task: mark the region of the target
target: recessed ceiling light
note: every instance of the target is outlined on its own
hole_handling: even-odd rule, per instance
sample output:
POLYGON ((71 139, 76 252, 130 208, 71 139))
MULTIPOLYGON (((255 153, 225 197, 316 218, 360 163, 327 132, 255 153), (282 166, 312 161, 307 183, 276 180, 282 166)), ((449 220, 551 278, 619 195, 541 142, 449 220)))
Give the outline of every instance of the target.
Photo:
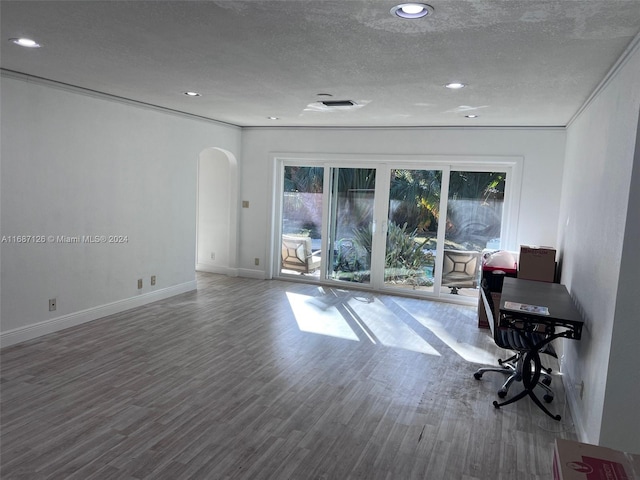
POLYGON ((457 82, 453 82, 445 85, 446 88, 453 89, 460 89, 465 87, 466 85, 462 83, 457 82))
POLYGON ((404 3, 394 6, 390 11, 391 14, 402 18, 409 19, 415 19, 424 17, 433 13, 434 9, 429 5, 421 3, 404 3))
POLYGON ((466 118, 475 119, 473 118, 478 118, 478 115, 472 114, 468 115, 465 115, 466 118))
POLYGON ((197 97, 201 96, 201 94, 196 92, 190 91, 186 91, 188 92, 184 92, 185 95, 193 97, 197 97))
POLYGON ((279 120, 279 117, 272 116, 268 116, 270 117, 266 117, 270 120, 279 120))
POLYGON ((11 38, 8 40, 15 44, 23 47, 32 48, 38 48, 41 46, 37 42, 31 39, 27 38, 11 38))

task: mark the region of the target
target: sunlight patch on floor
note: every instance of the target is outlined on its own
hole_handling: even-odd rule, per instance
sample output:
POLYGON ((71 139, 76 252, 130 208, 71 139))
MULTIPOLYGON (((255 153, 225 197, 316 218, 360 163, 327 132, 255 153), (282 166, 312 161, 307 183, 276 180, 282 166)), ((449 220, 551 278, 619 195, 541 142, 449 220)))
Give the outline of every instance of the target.
POLYGON ((440 353, 434 348, 423 338, 385 306, 381 301, 375 298, 372 302, 365 304, 355 299, 349 300, 348 304, 376 340, 384 346, 399 348, 431 355, 440 356, 440 353))
POLYGON ((417 321, 432 332, 444 343, 466 361, 479 364, 493 365, 496 361, 495 355, 483 349, 459 340, 444 328, 440 322, 432 318, 428 314, 421 312, 416 312, 408 310, 401 302, 397 302, 401 307, 417 321))
POLYGON ((288 292, 287 296, 298 326, 301 331, 351 340, 359 341, 358 335, 353 330, 338 310, 336 306, 318 304, 316 297, 288 292))
POLYGON ((301 331, 357 341, 368 341, 372 343, 432 355, 440 356, 440 353, 415 331, 398 317, 373 295, 337 289, 327 289, 320 287, 316 296, 305 295, 287 292, 287 296, 298 326, 301 331))

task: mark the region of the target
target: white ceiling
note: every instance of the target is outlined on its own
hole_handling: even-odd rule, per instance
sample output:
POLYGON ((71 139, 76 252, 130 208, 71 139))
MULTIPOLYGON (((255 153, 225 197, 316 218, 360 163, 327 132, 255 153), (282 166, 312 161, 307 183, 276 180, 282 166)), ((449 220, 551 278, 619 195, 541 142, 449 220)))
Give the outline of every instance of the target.
POLYGON ((394 0, 284 0, 182 1, 1 1, 1 65, 4 69, 243 126, 565 126, 640 31, 640 0, 431 0, 435 13, 423 19, 407 20, 390 15, 394 0), (359 106, 349 110, 320 108, 318 93, 330 93, 333 100, 354 100, 359 106), (43 45, 37 49, 22 48, 8 41, 11 37, 31 37, 43 45), (469 84, 465 89, 453 91, 442 86, 452 80, 469 84), (189 89, 203 94, 193 99, 182 94, 189 89), (469 113, 480 115, 475 119, 464 118, 469 113))

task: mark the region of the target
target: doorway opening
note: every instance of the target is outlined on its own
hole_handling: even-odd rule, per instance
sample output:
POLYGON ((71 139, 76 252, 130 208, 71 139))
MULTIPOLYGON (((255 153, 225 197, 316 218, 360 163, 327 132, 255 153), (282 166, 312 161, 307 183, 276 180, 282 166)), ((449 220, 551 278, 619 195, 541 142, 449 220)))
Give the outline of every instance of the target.
POLYGON ((199 156, 197 174, 196 240, 196 270, 214 273, 220 273, 232 276, 237 276, 237 227, 238 170, 236 157, 230 152, 216 147, 211 147, 202 151, 199 156))

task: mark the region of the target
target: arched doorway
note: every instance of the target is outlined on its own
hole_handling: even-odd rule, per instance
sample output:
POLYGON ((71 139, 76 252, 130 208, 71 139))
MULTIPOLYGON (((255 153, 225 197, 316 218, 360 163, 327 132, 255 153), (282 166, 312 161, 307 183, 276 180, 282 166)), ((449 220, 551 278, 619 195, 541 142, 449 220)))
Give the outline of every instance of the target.
POLYGON ((199 156, 197 177, 196 240, 196 270, 237 276, 237 197, 238 185, 237 160, 232 152, 216 147, 211 147, 202 151, 199 156))

